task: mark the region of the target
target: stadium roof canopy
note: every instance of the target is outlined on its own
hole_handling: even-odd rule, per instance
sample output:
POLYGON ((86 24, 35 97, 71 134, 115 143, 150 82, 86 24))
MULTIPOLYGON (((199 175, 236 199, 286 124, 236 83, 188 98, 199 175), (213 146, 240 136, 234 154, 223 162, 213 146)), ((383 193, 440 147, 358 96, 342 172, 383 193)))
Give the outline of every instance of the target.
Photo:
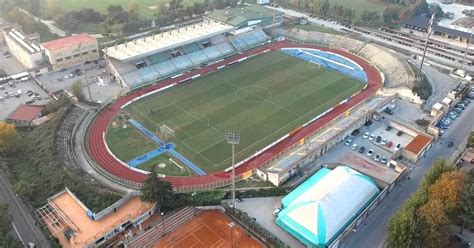
POLYGON ((207 15, 207 17, 216 20, 226 23, 233 26, 237 28, 241 28, 247 26, 251 26, 251 24, 256 24, 267 21, 272 19, 274 13, 276 17, 281 17, 284 13, 279 11, 274 11, 257 4, 253 4, 242 7, 239 7, 216 10, 207 15))
POLYGON ((354 220, 361 211, 378 195, 379 191, 375 183, 371 178, 352 169, 346 166, 340 166, 332 170, 323 168, 281 200, 283 208, 278 215, 276 223, 299 240, 308 247, 326 247, 333 239, 339 235, 350 222, 354 220))
POLYGON ((235 30, 232 26, 219 22, 211 20, 206 20, 202 22, 189 25, 161 33, 137 39, 118 45, 103 49, 104 53, 109 56, 124 62, 127 62, 146 57, 164 51, 169 50, 195 42, 220 34, 235 30))

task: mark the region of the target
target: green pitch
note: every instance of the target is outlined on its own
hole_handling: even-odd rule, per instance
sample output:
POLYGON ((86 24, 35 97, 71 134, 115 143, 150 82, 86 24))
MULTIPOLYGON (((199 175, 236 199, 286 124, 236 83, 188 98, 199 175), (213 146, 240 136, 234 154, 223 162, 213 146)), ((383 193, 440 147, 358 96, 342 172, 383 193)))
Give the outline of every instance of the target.
POLYGON ((164 123, 175 131, 175 136, 169 140, 175 143, 178 151, 204 170, 208 172, 223 170, 231 165, 231 149, 225 139, 225 133, 230 130, 241 132, 241 142, 236 147, 236 161, 241 161, 261 149, 363 88, 363 83, 335 72, 329 71, 279 52, 271 52, 248 60, 240 64, 209 75, 186 85, 178 86, 142 99, 132 104, 125 109, 136 120, 160 137, 159 128, 164 123))

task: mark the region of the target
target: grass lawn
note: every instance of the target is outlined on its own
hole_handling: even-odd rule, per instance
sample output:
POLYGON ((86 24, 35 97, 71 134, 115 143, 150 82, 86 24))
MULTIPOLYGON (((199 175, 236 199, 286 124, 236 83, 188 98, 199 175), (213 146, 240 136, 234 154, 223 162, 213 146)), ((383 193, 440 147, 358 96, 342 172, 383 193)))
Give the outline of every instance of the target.
POLYGON ((336 34, 336 35, 341 34, 345 34, 343 33, 338 31, 330 28, 319 26, 309 24, 305 25, 302 25, 299 24, 294 26, 294 27, 305 31, 314 31, 323 33, 336 34))
MULTIPOLYGON (((332 71, 318 68, 304 61, 279 52, 272 52, 251 59, 241 64, 212 74, 192 83, 176 87, 139 100, 126 108, 132 117, 155 133, 160 125, 165 124, 174 129, 175 136, 170 140, 176 144, 176 150, 207 172, 219 171, 231 165, 230 157, 231 150, 225 139, 225 133, 229 130, 241 131, 241 142, 236 147, 236 161, 242 160, 288 133, 362 88, 363 83, 332 71)), ((108 132, 108 141, 123 139, 127 137, 115 138, 114 133, 108 132)), ((124 146, 123 141, 113 146, 124 146)), ((122 150, 128 151, 128 147, 122 150)))
POLYGON ((79 24, 76 32, 79 33, 100 34, 106 33, 101 23, 79 23, 79 24))
MULTIPOLYGON (((149 18, 153 17, 153 9, 148 8, 151 6, 155 6, 157 0, 137 0, 133 1, 127 0, 84 0, 80 1, 76 0, 61 0, 61 9, 66 12, 74 10, 79 10, 83 8, 92 8, 101 12, 106 12, 107 7, 110 5, 120 5, 126 10, 128 10, 131 4, 135 3, 135 2, 139 4, 142 10, 142 17, 149 18)), ((183 5, 191 5, 197 2, 201 2, 204 0, 183 0, 183 5)))
POLYGON ((154 169, 159 173, 168 175, 173 176, 187 176, 194 175, 193 171, 189 169, 183 164, 178 160, 173 158, 173 160, 184 168, 184 171, 181 171, 181 170, 178 166, 168 160, 172 157, 165 153, 148 161, 144 163, 139 165, 137 168, 148 171, 150 171, 154 169), (161 163, 167 164, 165 168, 160 168, 158 165, 161 163))
POLYGON ((112 152, 115 155, 124 162, 127 162, 136 157, 142 155, 155 149, 159 146, 148 139, 136 129, 129 125, 125 130, 121 126, 115 127, 110 126, 107 132, 107 136, 106 137, 109 148, 112 152))

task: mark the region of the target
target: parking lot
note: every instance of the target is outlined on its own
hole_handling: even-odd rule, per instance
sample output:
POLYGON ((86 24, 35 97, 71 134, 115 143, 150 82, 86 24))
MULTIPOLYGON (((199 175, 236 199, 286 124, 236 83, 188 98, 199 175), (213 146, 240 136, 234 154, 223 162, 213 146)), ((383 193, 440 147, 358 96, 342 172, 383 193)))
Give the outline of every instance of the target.
POLYGON ((50 98, 47 93, 38 86, 32 79, 22 82, 16 81, 18 82, 11 81, 10 80, 11 84, 3 84, 0 88, 0 120, 5 120, 8 115, 12 112, 19 106, 27 103, 37 105, 42 105, 48 102, 50 98))
MULTIPOLYGON (((77 80, 81 80, 84 84, 83 91, 85 97, 90 101, 87 87, 86 89, 84 76, 82 73, 82 66, 78 65, 64 70, 52 72, 42 75, 37 78, 49 91, 54 92, 62 89, 70 91, 74 82, 77 80)), ((116 96, 121 89, 120 85, 114 82, 107 86, 101 86, 97 84, 97 76, 104 72, 105 69, 105 60, 99 60, 97 64, 93 63, 89 63, 84 66, 86 73, 93 101, 103 101, 112 97, 116 96)))
POLYGON ((27 70, 15 57, 13 57, 6 46, 2 46, 1 48, 0 46, 0 70, 4 71, 9 75, 18 73, 23 72, 27 70), (3 54, 7 52, 8 52, 7 55, 3 54))

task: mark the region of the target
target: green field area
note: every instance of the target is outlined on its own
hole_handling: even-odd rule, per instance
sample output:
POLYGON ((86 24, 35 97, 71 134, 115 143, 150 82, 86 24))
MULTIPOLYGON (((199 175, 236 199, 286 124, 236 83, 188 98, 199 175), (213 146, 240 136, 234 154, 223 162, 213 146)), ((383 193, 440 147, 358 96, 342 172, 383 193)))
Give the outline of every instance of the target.
MULTIPOLYGON (((110 126, 108 129, 106 139, 109 148, 121 161, 127 162, 136 157, 144 154, 159 147, 155 143, 148 139, 141 133, 131 125, 127 125, 125 129, 120 125, 116 127, 110 126)), ((117 120, 113 120, 118 123, 120 123, 117 120)))
POLYGON ((148 171, 150 171, 154 168, 157 173, 173 176, 187 176, 194 175, 195 173, 184 165, 178 160, 173 158, 166 153, 163 154, 148 161, 144 163, 139 165, 137 168, 148 171), (171 157, 178 165, 169 161, 171 157), (158 165, 163 164, 166 166, 162 168, 158 165), (180 167, 177 166, 179 165, 180 167))
MULTIPOLYGON (((169 140, 176 144, 176 150, 207 172, 219 171, 230 166, 231 149, 225 139, 225 133, 230 130, 241 131, 241 142, 236 147, 236 161, 240 161, 273 142, 364 87, 363 83, 335 72, 319 68, 307 62, 279 52, 271 52, 248 60, 240 64, 209 75, 190 84, 175 87, 142 99, 124 109, 129 112, 131 117, 138 121, 158 136, 159 125, 165 124, 174 130, 175 136, 169 140)), ((113 137, 115 133, 109 131, 107 141, 126 139, 113 137)), ((128 146, 124 141, 109 146, 128 146)), ((115 147, 115 151, 121 150, 115 147)))
MULTIPOLYGON (((106 12, 108 5, 120 5, 126 10, 128 10, 130 6, 134 3, 139 4, 142 10, 142 15, 145 17, 152 17, 154 12, 154 11, 151 7, 156 5, 157 0, 137 0, 133 1, 127 0, 84 0, 80 1, 76 0, 61 0, 61 9, 66 12, 74 10, 79 10, 83 8, 92 8, 101 12, 106 12)), ((204 0, 183 0, 183 5, 191 5, 197 2, 201 2, 204 0)))

